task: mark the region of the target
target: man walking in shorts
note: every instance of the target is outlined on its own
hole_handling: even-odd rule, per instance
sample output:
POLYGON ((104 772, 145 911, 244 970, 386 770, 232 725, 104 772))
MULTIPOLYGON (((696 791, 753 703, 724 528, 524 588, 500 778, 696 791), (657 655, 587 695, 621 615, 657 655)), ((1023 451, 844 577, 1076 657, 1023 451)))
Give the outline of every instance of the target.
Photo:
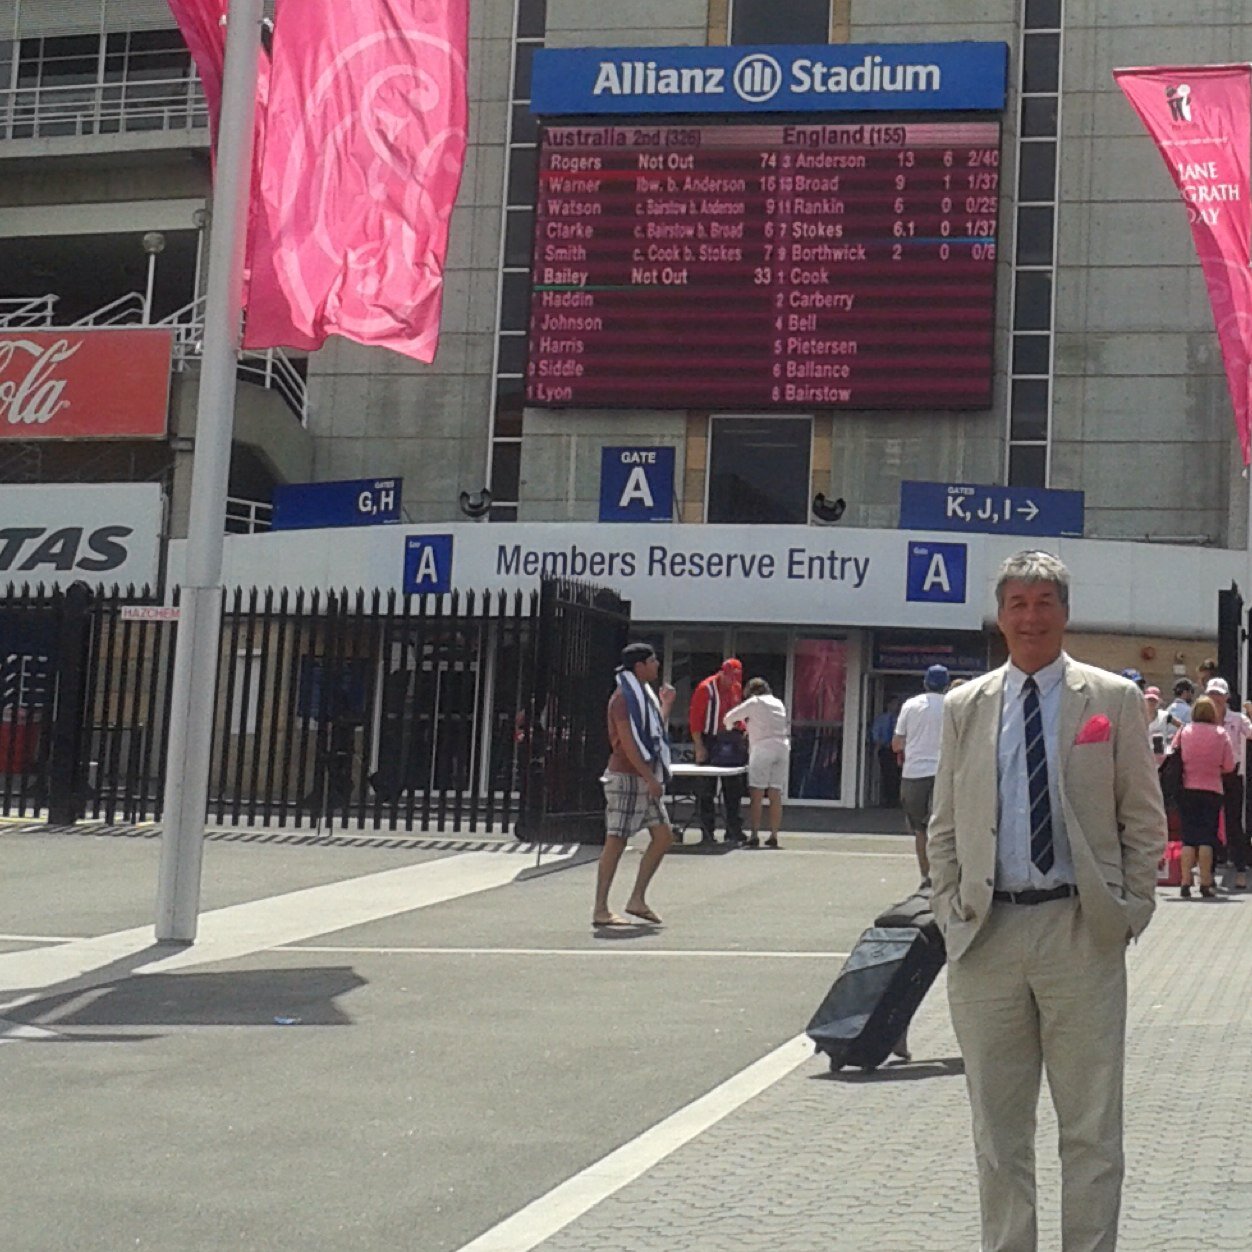
POLYGON ((672 833, 663 798, 664 786, 669 776, 669 745, 666 727, 675 692, 667 683, 658 695, 653 687, 660 673, 660 661, 654 649, 647 643, 631 643, 623 650, 616 676, 616 688, 607 705, 607 717, 611 754, 602 780, 606 799, 606 841, 598 865, 593 925, 599 927, 633 924, 610 911, 608 895, 627 840, 646 826, 652 839, 642 858, 632 892, 625 907, 626 914, 657 925, 662 920, 646 903, 646 890, 671 843, 672 833))
POLYGON ((950 681, 949 669, 939 663, 929 667, 924 678, 924 691, 906 701, 901 709, 891 747, 904 755, 900 788, 901 804, 914 837, 917 860, 924 884, 929 882, 929 865, 926 847, 935 776, 937 772, 942 728, 944 692, 950 681))

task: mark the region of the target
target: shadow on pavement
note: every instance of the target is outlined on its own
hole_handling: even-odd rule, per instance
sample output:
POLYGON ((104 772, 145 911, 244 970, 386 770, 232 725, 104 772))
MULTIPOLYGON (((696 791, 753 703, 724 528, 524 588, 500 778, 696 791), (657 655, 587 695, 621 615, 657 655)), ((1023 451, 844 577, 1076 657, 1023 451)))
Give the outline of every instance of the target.
POLYGON ((869 1073, 855 1069, 836 1071, 829 1071, 811 1075, 811 1079, 832 1081, 853 1084, 911 1081, 965 1075, 964 1063, 961 1056, 889 1065, 869 1073))
MULTIPOLYGON (((540 859, 538 864, 532 864, 522 870, 515 876, 513 881, 519 883, 544 877, 586 864, 593 863, 599 859, 600 851, 599 846, 587 845, 582 847, 571 856, 567 856, 547 862, 540 859)), ((533 852, 526 855, 533 856, 533 852)))
POLYGON ((43 996, 6 1013, 7 1020, 54 1030, 73 1027, 283 1026, 298 1025, 339 1026, 352 1024, 352 1019, 335 1003, 335 999, 367 984, 351 967, 331 966, 204 973, 138 975, 117 981, 93 982, 93 986, 43 996))
POLYGON ((663 925, 642 922, 611 926, 592 926, 593 939, 603 941, 617 941, 634 939, 658 934, 662 931, 663 925))

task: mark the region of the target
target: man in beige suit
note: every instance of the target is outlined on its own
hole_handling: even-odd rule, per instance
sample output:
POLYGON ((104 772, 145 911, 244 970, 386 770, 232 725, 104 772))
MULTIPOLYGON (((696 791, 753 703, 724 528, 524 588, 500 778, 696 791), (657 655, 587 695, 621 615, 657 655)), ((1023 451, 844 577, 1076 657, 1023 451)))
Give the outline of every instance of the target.
POLYGON ((935 916, 947 939, 949 1005, 967 1071, 981 1200, 983 1252, 1036 1252, 1034 1145, 1041 1071, 1045 1066, 1060 1128, 1063 1252, 1111 1252, 1116 1246, 1123 1168, 1122 1115, 1126 1009, 1125 946, 1146 927, 1154 908, 1156 864, 1164 848, 1166 818, 1144 725, 1143 698, 1132 682, 1070 659, 1062 649, 1069 599, 1069 571, 1050 554, 1024 551, 1002 565, 996 588, 999 626, 1008 645, 1009 663, 947 695, 928 846, 935 916))

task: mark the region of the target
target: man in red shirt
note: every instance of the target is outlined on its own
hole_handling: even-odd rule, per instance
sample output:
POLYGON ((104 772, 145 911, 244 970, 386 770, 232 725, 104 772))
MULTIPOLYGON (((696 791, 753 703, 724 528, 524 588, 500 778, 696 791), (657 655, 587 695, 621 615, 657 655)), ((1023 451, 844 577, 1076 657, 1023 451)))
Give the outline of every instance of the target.
MULTIPOLYGON (((746 742, 741 733, 726 732, 721 725, 722 715, 743 701, 742 663, 734 657, 724 660, 718 672, 701 681, 694 689, 689 706, 689 723, 697 764, 747 764, 746 742)), ((739 809, 746 790, 745 775, 730 775, 720 779, 726 818, 724 843, 740 844, 745 838, 739 809)), ((697 817, 702 833, 701 842, 707 845, 714 842, 717 778, 699 780, 697 795, 697 817)))
POLYGON ((672 831, 663 797, 668 768, 669 750, 665 728, 676 692, 666 683, 655 698, 648 689, 659 677, 660 661, 652 646, 645 643, 631 643, 622 651, 617 686, 607 705, 607 721, 611 753, 602 779, 606 800, 606 841, 599 860, 592 925, 600 927, 630 924, 611 910, 607 898, 627 840, 646 826, 652 840, 643 855, 625 912, 643 921, 658 925, 662 919, 646 903, 646 890, 672 841, 672 831), (636 699, 655 703, 657 734, 649 745, 638 727, 633 727, 627 696, 633 690, 636 699))

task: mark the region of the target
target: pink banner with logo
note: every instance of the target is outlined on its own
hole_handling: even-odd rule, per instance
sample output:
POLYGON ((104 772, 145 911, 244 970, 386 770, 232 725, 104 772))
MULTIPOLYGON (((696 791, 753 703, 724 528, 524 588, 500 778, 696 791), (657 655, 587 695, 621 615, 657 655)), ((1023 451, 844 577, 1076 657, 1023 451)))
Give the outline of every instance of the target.
POLYGON ((265 158, 251 244, 252 275, 244 345, 317 349, 332 332, 364 344, 384 346, 429 363, 437 349, 449 224, 464 164, 468 110, 467 91, 468 0, 278 0, 265 158))
POLYGON ((1252 362, 1252 275, 1249 250, 1252 227, 1248 154, 1252 136, 1252 66, 1238 65, 1139 68, 1113 71, 1115 79, 1155 141, 1185 202, 1211 301, 1245 466, 1250 461, 1249 369, 1252 362))

